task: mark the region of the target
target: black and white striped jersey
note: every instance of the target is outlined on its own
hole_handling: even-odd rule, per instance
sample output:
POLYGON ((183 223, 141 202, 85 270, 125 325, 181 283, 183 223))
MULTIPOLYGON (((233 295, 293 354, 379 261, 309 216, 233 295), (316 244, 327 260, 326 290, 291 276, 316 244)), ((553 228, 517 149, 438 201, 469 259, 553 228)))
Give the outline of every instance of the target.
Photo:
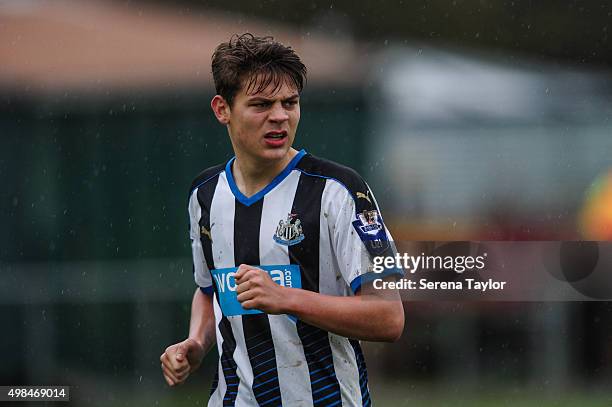
POLYGON ((339 336, 307 324, 290 315, 268 315, 256 310, 243 310, 236 298, 234 274, 240 264, 254 265, 266 270, 276 283, 329 295, 350 296, 359 290, 362 283, 375 275, 367 271, 373 255, 393 253, 392 243, 373 196, 367 185, 357 173, 348 168, 313 156, 302 150, 268 186, 254 196, 247 198, 237 188, 232 173, 232 162, 205 170, 193 181, 189 202, 190 227, 195 281, 204 292, 213 296, 219 363, 208 406, 367 406, 371 404, 364 358, 358 341, 339 336))

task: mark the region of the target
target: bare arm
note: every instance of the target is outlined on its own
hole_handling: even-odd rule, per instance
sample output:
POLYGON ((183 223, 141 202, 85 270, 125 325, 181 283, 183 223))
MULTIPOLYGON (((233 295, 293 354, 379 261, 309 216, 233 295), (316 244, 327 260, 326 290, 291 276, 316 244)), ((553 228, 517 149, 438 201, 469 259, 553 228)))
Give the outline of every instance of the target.
POLYGON ((201 345, 205 354, 209 351, 212 346, 216 343, 215 328, 215 322, 212 299, 212 295, 206 295, 198 288, 196 288, 192 301, 190 325, 189 334, 189 338, 194 340, 201 345))
POLYGON ((292 288, 286 288, 288 291, 286 309, 284 313, 291 314, 310 324, 342 336, 363 340, 392 342, 397 340, 401 336, 404 325, 404 312, 402 304, 396 292, 397 299, 385 298, 381 295, 367 294, 350 297, 342 297, 325 295, 305 290, 292 288))
POLYGON ((194 294, 192 302, 189 334, 188 338, 181 342, 169 346, 160 357, 161 366, 165 380, 171 387, 182 383, 188 378, 189 374, 197 369, 200 365, 204 357, 215 342, 215 334, 216 330, 212 300, 212 296, 204 294, 198 287, 194 294))
POLYGON ((308 323, 333 333, 347 337, 364 340, 375 341, 396 341, 401 335, 404 324, 404 311, 399 295, 396 290, 347 297, 331 296, 300 289, 283 287, 273 282, 268 274, 264 271, 248 265, 240 265, 236 276, 238 299, 244 309, 258 309, 271 314, 291 314, 308 323))

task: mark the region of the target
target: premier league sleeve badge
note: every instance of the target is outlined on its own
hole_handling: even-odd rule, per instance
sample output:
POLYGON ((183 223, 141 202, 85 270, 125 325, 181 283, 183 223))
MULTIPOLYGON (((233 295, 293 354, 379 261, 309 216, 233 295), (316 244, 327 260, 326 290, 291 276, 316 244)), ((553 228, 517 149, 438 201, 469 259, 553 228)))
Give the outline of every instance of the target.
POLYGON ((382 219, 377 210, 365 210, 357 214, 357 219, 352 222, 352 223, 360 238, 364 243, 371 254, 376 255, 386 250, 389 246, 389 242, 382 219))

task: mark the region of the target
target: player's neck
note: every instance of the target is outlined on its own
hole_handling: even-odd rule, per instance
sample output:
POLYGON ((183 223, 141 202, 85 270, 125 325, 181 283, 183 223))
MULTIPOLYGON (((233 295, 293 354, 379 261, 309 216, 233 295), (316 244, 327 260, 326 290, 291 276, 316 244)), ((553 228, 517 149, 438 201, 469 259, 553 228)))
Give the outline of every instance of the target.
POLYGON ((263 189, 274 180, 274 178, 280 174, 298 153, 295 149, 291 148, 288 152, 282 159, 273 161, 261 161, 250 159, 247 157, 237 154, 232 167, 232 174, 237 187, 244 196, 250 197, 263 189))

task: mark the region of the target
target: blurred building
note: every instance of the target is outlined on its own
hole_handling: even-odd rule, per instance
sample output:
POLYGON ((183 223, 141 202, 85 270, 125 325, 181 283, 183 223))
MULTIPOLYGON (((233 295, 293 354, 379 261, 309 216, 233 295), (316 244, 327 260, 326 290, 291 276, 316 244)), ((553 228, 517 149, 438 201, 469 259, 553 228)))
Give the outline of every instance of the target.
POLYGON ((371 110, 371 127, 378 136, 369 138, 368 149, 376 159, 376 170, 373 174, 392 191, 381 199, 402 226, 398 232, 411 239, 439 239, 543 240, 572 239, 578 238, 578 213, 588 187, 596 175, 610 167, 612 146, 612 85, 609 72, 533 62, 526 59, 509 61, 466 50, 445 50, 424 46, 420 48, 396 47, 380 55, 373 73, 378 99, 371 110))

